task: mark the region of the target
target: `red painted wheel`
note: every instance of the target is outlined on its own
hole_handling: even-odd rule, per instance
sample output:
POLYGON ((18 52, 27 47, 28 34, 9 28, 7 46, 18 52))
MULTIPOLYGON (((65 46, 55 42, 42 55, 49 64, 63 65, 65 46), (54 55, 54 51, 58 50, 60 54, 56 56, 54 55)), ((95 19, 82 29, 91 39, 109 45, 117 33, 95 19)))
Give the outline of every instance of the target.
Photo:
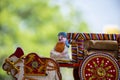
POLYGON ((81 79, 82 80, 118 80, 119 72, 119 67, 115 59, 111 56, 105 53, 95 53, 89 56, 83 61, 82 66, 79 67, 79 75, 81 79))

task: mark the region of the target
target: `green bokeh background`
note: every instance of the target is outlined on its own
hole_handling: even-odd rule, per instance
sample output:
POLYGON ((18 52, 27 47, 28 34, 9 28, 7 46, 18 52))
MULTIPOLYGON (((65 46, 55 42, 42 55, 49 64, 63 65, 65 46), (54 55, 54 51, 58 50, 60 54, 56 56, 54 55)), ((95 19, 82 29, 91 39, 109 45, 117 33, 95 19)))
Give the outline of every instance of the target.
MULTIPOLYGON (((54 46, 57 40, 57 34, 62 31, 67 32, 90 32, 87 24, 81 16, 81 12, 77 12, 76 9, 75 11, 72 5, 70 5, 68 0, 68 4, 66 4, 70 9, 69 14, 68 12, 67 17, 64 16, 60 9, 61 9, 59 5, 55 4, 54 5, 55 0, 0 0, 0 80, 13 80, 10 75, 8 75, 2 70, 1 66, 3 63, 5 58, 6 58, 14 52, 17 47, 21 47, 24 51, 25 55, 29 54, 27 53, 35 52, 41 56, 48 57, 50 56, 50 51, 54 46)), ((72 73, 72 69, 62 68, 61 71, 63 78, 63 80, 73 80, 72 73)), ((66 11, 63 12, 66 13, 66 11)))

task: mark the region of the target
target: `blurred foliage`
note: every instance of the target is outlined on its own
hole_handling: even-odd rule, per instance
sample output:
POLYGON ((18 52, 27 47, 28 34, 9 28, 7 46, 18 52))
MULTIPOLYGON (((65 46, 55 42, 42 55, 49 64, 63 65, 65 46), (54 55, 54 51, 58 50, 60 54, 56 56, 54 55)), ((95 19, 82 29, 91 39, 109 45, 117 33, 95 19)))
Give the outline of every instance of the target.
MULTIPOLYGON (((31 52, 35 52, 38 54, 42 56, 49 57, 49 53, 52 48, 53 48, 55 43, 57 40, 57 33, 61 31, 70 32, 77 32, 88 31, 89 33, 89 30, 85 21, 79 20, 82 18, 77 14, 81 14, 79 13, 78 13, 73 9, 71 5, 68 5, 66 4, 71 11, 70 12, 67 16, 69 17, 67 18, 65 18, 60 10, 61 8, 60 6, 56 4, 52 4, 52 2, 55 0, 0 0, 0 67, 4 61, 4 59, 14 52, 17 47, 21 47, 23 49, 25 54, 27 54, 31 52), (77 20, 77 23, 75 23, 75 20, 77 20)), ((0 68, 0 80, 13 80, 8 76, 7 76, 5 72, 0 68)))

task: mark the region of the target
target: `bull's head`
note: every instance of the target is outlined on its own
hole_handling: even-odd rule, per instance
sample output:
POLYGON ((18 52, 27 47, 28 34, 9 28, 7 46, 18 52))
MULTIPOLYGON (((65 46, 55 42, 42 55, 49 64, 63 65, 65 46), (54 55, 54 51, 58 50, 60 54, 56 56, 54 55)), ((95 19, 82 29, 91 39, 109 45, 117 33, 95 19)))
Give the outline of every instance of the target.
POLYGON ((16 66, 16 64, 20 62, 22 57, 24 54, 22 49, 18 47, 14 53, 7 58, 6 57, 5 61, 2 66, 3 70, 7 72, 7 73, 12 75, 14 78, 15 74, 17 74, 19 71, 19 66, 16 66))

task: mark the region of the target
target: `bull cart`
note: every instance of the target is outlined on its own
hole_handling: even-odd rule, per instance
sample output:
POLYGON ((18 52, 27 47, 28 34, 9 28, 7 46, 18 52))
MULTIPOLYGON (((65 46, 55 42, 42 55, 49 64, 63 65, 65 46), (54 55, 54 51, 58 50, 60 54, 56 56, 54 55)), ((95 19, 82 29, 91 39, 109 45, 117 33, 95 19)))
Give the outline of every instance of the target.
POLYGON ((71 46, 72 60, 66 61, 56 61, 50 58, 41 57, 39 56, 35 53, 31 53, 25 56, 24 57, 24 53, 21 48, 17 48, 15 52, 7 58, 6 58, 4 63, 2 67, 7 73, 12 75, 16 80, 62 80, 60 71, 59 67, 64 67, 73 68, 73 72, 74 80, 120 80, 120 34, 108 34, 90 33, 67 33, 67 39, 69 43, 71 46))
POLYGON ((120 34, 104 34, 86 33, 67 33, 67 37, 70 44, 71 44, 72 60, 72 61, 65 63, 67 62, 58 62, 60 67, 68 67, 73 68, 73 72, 74 80, 119 80, 120 78, 120 72, 119 74, 120 68, 120 34))

